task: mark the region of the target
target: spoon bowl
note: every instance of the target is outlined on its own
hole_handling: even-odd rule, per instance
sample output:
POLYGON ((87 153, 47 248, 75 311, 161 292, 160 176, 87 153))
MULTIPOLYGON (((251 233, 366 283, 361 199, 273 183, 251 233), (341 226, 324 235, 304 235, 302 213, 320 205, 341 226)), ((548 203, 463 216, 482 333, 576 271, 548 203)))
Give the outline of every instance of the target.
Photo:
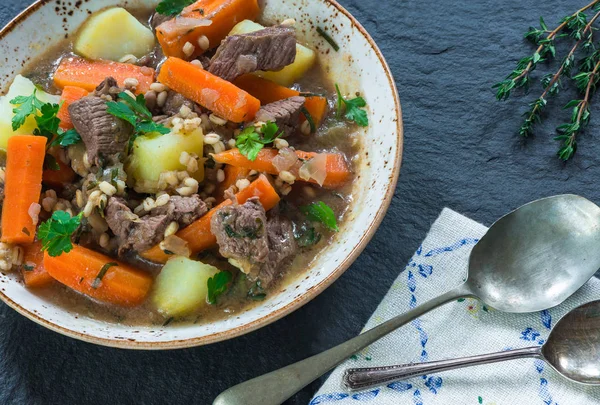
POLYGON ((542 348, 541 353, 545 360, 557 371, 562 375, 576 382, 594 385, 600 385, 600 301, 594 301, 576 308, 559 320, 552 330, 548 339, 542 348))
POLYGON ((597 300, 575 308, 558 321, 552 330, 544 346, 536 346, 494 353, 461 358, 422 363, 366 368, 354 368, 346 370, 343 379, 344 385, 351 389, 362 389, 391 382, 433 373, 478 365, 487 364, 523 358, 534 358, 543 359, 561 375, 575 382, 590 385, 600 385, 600 301, 597 300))
POLYGON ((534 312, 550 308, 561 303, 576 291, 600 269, 600 207, 586 199, 575 195, 560 195, 539 200, 525 205, 498 220, 472 250, 469 263, 469 275, 467 286, 475 296, 493 308, 504 312, 519 313, 534 312))

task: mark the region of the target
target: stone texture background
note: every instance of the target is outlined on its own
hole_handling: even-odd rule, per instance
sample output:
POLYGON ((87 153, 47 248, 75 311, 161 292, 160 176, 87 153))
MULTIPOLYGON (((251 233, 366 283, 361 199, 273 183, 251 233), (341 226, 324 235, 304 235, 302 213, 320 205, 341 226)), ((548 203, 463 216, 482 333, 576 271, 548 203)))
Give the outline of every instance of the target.
MULTIPOLYGON (((529 54, 531 47, 522 40, 523 33, 543 15, 550 26, 588 1, 581 0, 542 2, 531 0, 439 0, 430 4, 415 0, 339 0, 365 26, 382 49, 396 78, 404 112, 405 150, 400 180, 389 214, 370 245, 353 266, 335 284, 308 305, 276 323, 244 337, 211 346, 171 352, 135 352, 105 348, 73 340, 44 329, 0 303, 0 404, 209 404, 219 392, 232 385, 320 352, 357 334, 406 263, 443 207, 449 206, 487 225, 506 212, 531 200, 559 193, 575 193, 600 202, 600 191, 595 184, 600 174, 600 143, 597 139, 600 107, 593 107, 591 126, 580 138, 580 149, 574 160, 565 165, 555 158, 554 128, 569 116, 561 108, 573 95, 567 91, 547 109, 547 122, 538 129, 536 137, 524 143, 515 136, 525 104, 542 93, 537 83, 528 97, 498 103, 490 86, 510 72, 518 58, 529 54)), ((0 26, 4 24, 29 4, 30 0, 0 0, 0 26)), ((317 380, 288 403, 306 405, 323 380, 317 380)))

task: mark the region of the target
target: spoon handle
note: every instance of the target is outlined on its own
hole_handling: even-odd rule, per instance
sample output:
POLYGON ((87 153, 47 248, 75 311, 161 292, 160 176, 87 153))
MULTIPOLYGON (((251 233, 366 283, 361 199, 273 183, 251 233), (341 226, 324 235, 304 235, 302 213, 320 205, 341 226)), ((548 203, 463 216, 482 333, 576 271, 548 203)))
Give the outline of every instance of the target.
POLYGON ((346 342, 314 356, 237 385, 221 393, 214 401, 212 405, 279 405, 313 381, 347 359, 352 355, 391 332, 424 314, 446 303, 460 298, 473 296, 469 289, 464 284, 459 287, 427 302, 376 327, 346 342))
POLYGON ((541 358, 541 346, 537 346, 482 355, 453 359, 422 363, 409 364, 381 367, 367 368, 352 368, 345 371, 343 378, 343 382, 346 387, 355 390, 362 389, 391 382, 448 370, 523 358, 532 357, 541 358))

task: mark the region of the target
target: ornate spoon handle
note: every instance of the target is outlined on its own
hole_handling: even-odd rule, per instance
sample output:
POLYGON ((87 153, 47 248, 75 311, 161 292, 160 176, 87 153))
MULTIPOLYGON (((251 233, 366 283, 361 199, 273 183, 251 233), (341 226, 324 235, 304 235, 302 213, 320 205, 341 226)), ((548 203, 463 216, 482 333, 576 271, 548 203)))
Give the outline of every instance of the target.
POLYGON ((433 373, 460 368, 492 363, 522 358, 532 357, 541 358, 541 347, 530 347, 525 348, 489 354, 453 359, 422 363, 409 364, 368 368, 355 368, 347 369, 343 377, 343 381, 345 386, 351 389, 364 389, 373 386, 433 373))

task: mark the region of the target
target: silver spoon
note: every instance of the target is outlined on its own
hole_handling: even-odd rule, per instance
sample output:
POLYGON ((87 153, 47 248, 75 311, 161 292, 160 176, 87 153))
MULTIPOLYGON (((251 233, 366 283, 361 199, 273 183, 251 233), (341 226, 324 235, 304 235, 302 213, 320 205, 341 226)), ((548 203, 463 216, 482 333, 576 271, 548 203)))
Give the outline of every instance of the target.
POLYGON ((532 202, 521 207, 497 221, 472 250, 469 265, 469 276, 465 283, 344 343, 309 358, 237 385, 221 393, 214 401, 213 405, 279 405, 307 385, 357 352, 393 331, 437 307, 460 298, 473 297, 500 311, 516 313, 535 312, 553 307, 564 301, 589 280, 600 267, 600 208, 585 198, 573 195, 561 195, 532 202))
POLYGON ((345 385, 352 389, 361 389, 390 382, 443 371, 478 365, 531 357, 545 360, 549 364, 560 374, 573 381, 585 384, 600 385, 600 301, 594 301, 576 308, 563 317, 552 330, 547 341, 544 345, 469 357, 431 362, 374 368, 355 368, 346 370, 343 379, 345 385))

